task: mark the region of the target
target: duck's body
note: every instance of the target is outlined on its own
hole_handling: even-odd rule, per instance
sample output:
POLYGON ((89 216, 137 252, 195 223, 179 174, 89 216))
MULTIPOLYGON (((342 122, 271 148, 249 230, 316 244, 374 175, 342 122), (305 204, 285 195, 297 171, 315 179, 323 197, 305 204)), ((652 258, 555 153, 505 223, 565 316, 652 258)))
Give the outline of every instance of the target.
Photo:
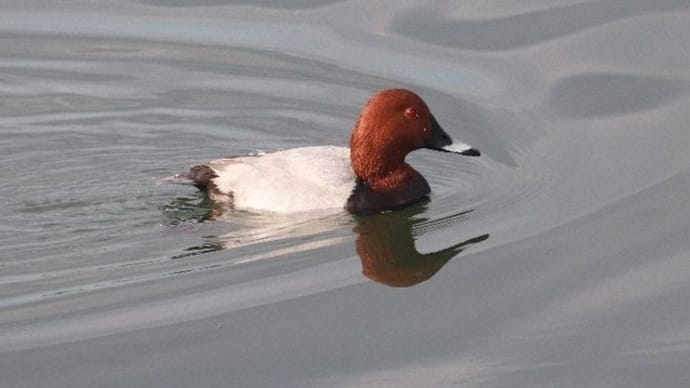
POLYGON ((349 162, 349 148, 332 146, 316 146, 291 149, 260 155, 215 160, 196 168, 201 170, 206 169, 206 174, 211 174, 210 179, 206 180, 190 176, 185 176, 197 183, 197 187, 208 192, 211 199, 244 209, 288 213, 309 211, 318 209, 341 208, 354 188, 355 177, 349 162))
POLYGON ((177 183, 187 182, 207 192, 213 200, 227 203, 238 209, 290 213, 333 208, 344 208, 353 214, 367 214, 393 209, 422 200, 429 194, 430 188, 423 176, 405 162, 405 156, 415 149, 426 148, 475 156, 479 155, 478 151, 462 143, 453 145, 451 138, 439 125, 422 99, 412 92, 401 89, 383 90, 373 96, 365 106, 354 128, 349 148, 330 146, 302 147, 262 155, 213 160, 207 164, 192 167, 188 172, 174 177, 177 183))

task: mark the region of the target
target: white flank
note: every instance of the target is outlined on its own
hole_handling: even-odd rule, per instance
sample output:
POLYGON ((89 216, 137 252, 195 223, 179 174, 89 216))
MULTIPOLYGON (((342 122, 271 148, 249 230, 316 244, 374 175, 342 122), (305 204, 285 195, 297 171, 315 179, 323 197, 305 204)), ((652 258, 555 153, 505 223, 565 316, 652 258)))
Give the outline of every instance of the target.
POLYGON ((355 178, 350 166, 349 149, 344 147, 326 146, 317 146, 290 149, 266 154, 262 156, 251 156, 216 160, 208 164, 219 176, 213 180, 219 190, 225 193, 232 192, 235 207, 239 209, 270 211, 282 213, 291 213, 333 208, 342 209, 354 186, 355 178))

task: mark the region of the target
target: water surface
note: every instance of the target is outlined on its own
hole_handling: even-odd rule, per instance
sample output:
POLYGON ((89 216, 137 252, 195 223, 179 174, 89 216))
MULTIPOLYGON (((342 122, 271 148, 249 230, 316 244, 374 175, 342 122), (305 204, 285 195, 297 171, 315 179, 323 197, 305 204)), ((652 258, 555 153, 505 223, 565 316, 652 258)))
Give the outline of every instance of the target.
POLYGON ((690 8, 686 1, 504 1, 470 2, 262 1, 119 1, 83 3, 4 1, 0 15, 0 282, 0 380, 2 387, 195 387, 450 386, 495 387, 533 386, 687 387, 690 380, 690 212, 686 203, 690 180, 690 45, 690 8), (160 179, 208 159, 309 145, 345 145, 360 108, 374 91, 389 87, 407 87, 423 95, 446 131, 483 151, 481 159, 418 150, 408 160, 430 180, 431 200, 398 212, 356 218, 342 212, 285 217, 219 209, 192 188, 159 184, 160 179))

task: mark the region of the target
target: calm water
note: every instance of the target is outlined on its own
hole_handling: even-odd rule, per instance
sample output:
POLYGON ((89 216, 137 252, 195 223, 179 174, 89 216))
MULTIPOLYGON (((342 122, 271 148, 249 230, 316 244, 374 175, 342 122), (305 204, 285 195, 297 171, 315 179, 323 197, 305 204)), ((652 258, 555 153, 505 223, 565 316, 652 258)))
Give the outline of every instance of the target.
POLYGON ((481 1, 467 2, 327 1, 135 0, 56 2, 8 0, 0 8, 0 387, 393 387, 452 386, 483 387, 690 387, 690 126, 690 5, 684 1, 481 1), (213 204, 191 188, 158 184, 161 179, 207 159, 308 145, 345 144, 361 106, 375 90, 403 86, 421 93, 449 134, 484 151, 478 159, 419 150, 408 159, 432 184, 432 201, 397 212, 359 219, 343 213, 284 217, 232 211, 217 218, 213 204))

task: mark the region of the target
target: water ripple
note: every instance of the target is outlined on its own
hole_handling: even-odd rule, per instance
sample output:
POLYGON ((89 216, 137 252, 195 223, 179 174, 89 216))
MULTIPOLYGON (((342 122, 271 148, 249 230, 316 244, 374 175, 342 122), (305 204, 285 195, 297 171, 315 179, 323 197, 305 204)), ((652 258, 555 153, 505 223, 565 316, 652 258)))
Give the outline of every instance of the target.
POLYGON ((638 75, 607 73, 583 73, 564 78, 554 85, 548 96, 549 105, 561 115, 576 118, 583 118, 597 116, 609 116, 648 110, 664 105, 683 95, 688 89, 688 84, 682 80, 665 79, 638 75))
POLYGON ((498 51, 520 48, 537 44, 611 23, 652 13, 669 12, 687 9, 687 2, 682 0, 668 0, 651 3, 643 0, 618 0, 602 2, 586 2, 564 6, 547 8, 506 17, 484 20, 463 20, 451 19, 438 12, 430 12, 420 9, 411 10, 394 20, 390 27, 392 31, 416 39, 445 47, 451 47, 479 51, 498 51))

